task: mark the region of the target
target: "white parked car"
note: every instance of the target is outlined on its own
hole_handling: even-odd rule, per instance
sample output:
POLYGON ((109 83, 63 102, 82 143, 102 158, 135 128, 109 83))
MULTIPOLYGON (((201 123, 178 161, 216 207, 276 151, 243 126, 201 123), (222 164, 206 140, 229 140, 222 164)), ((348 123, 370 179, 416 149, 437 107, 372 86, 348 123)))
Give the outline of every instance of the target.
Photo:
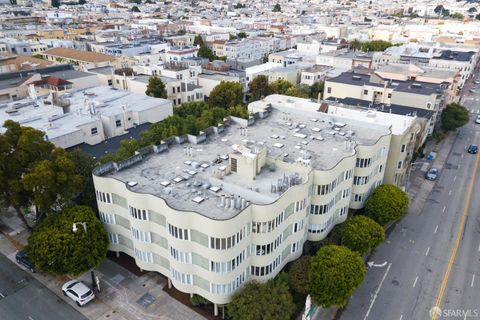
POLYGON ((89 301, 93 300, 95 296, 91 289, 89 288, 83 283, 77 280, 72 280, 65 283, 62 287, 62 291, 65 296, 67 296, 77 303, 79 307, 83 306, 89 302, 89 301))
POLYGON ((475 121, 476 124, 480 124, 480 115, 478 115, 475 121))

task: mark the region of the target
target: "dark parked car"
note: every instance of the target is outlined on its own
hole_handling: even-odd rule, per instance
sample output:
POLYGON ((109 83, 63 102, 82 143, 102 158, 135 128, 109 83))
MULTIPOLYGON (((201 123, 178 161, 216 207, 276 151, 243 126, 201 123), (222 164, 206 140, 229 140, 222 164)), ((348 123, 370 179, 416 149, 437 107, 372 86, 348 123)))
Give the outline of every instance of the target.
POLYGON ((472 144, 468 147, 467 152, 473 154, 477 154, 478 150, 478 146, 474 144, 472 144))
POLYGON ((30 270, 31 272, 35 273, 36 271, 34 263, 28 258, 26 251, 18 251, 16 255, 16 259, 17 263, 22 265, 26 268, 30 270))
POLYGON ((438 175, 438 169, 436 168, 431 168, 426 172, 425 177, 426 179, 432 181, 436 180, 438 175))

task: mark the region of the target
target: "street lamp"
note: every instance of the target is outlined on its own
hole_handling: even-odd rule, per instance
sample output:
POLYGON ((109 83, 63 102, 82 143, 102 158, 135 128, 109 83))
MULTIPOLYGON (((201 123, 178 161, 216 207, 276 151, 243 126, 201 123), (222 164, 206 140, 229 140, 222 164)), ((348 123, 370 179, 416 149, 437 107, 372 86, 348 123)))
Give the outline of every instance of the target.
POLYGON ((78 231, 77 224, 79 224, 83 226, 85 233, 87 232, 87 227, 86 222, 74 222, 72 226, 72 230, 75 234, 78 231))

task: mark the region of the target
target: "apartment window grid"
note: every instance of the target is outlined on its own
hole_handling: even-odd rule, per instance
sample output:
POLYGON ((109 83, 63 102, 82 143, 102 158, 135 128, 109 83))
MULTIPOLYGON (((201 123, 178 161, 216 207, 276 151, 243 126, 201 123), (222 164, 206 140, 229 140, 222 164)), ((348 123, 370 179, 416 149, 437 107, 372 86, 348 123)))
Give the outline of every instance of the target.
POLYGON ((278 246, 282 243, 283 239, 283 233, 276 238, 276 239, 270 243, 265 245, 256 245, 255 248, 255 255, 260 256, 267 255, 275 251, 278 246))
POLYGON ((368 167, 373 163, 372 158, 357 158, 356 161, 356 167, 360 168, 364 168, 368 167))
POLYGON ((182 240, 189 240, 190 238, 190 230, 177 227, 170 224, 168 224, 169 234, 175 238, 182 240))
POLYGON ((145 242, 146 243, 151 243, 151 233, 146 231, 142 231, 135 228, 131 227, 131 231, 133 238, 134 238, 139 241, 145 242))
POLYGON ((115 217, 115 215, 114 214, 106 213, 102 211, 99 211, 100 220, 104 223, 107 224, 116 224, 115 217))
POLYGON ((192 276, 193 275, 180 272, 174 269, 172 269, 172 278, 179 282, 184 283, 182 284, 187 284, 191 285, 192 283, 192 276))
POLYGON ((337 184, 337 179, 334 180, 328 184, 324 185, 317 185, 317 195, 325 195, 331 193, 329 192, 333 192, 337 184))
POLYGON ((245 260, 248 255, 249 249, 244 249, 237 257, 231 260, 224 262, 220 262, 210 261, 210 271, 212 272, 219 273, 223 274, 228 273, 233 271, 245 260))
POLYGON ((353 180, 353 184, 356 185, 363 185, 368 184, 371 178, 371 174, 367 176, 354 176, 353 180))
POLYGON ((326 222, 319 224, 309 224, 307 228, 308 232, 314 234, 323 233, 327 231, 333 223, 334 218, 332 215, 326 222))
POLYGON ((136 248, 134 248, 134 254, 137 259, 143 262, 149 263, 153 263, 153 254, 150 252, 143 251, 136 248))
POLYGON ((295 212, 298 212, 302 210, 306 207, 306 199, 304 199, 300 201, 296 201, 295 204, 295 212))
POLYGON ((249 275, 248 268, 240 274, 235 280, 227 284, 217 284, 211 283, 210 286, 210 292, 214 294, 222 295, 226 294, 230 294, 239 288, 240 288, 243 283, 248 279, 249 275))
POLYGON ((110 193, 106 193, 98 191, 94 191, 96 192, 96 197, 98 201, 106 203, 111 203, 111 195, 110 193))
POLYGON ((319 215, 325 214, 334 206, 335 202, 335 198, 332 198, 327 204, 321 205, 317 205, 311 204, 310 207, 310 214, 319 215))
POLYGON ((119 242, 119 238, 118 234, 108 233, 109 242, 113 244, 118 244, 119 242))
POLYGON ((229 237, 225 238, 223 238, 209 237, 209 248, 213 249, 222 250, 229 249, 237 244, 245 238, 248 234, 249 229, 251 224, 247 224, 235 234, 229 237))
POLYGON ((129 206, 130 215, 134 218, 137 219, 142 220, 149 221, 149 214, 148 210, 135 208, 136 207, 129 206))
POLYGON ((292 243, 290 248, 291 248, 290 252, 293 253, 297 252, 301 247, 302 245, 302 241, 300 240, 294 243, 292 243))
POLYGON ((276 229, 284 220, 285 215, 285 211, 282 211, 276 218, 266 222, 252 222, 252 233, 267 233, 272 231, 276 229))
POLYGON ((366 194, 364 193, 360 194, 354 194, 353 200, 355 201, 353 202, 361 202, 365 200, 366 198, 366 194))
POLYGON ((280 264, 281 262, 281 256, 279 255, 273 262, 268 265, 264 266, 251 266, 251 274, 257 276, 266 276, 273 272, 280 264))
POLYGON ((178 261, 184 263, 191 264, 192 262, 192 255, 190 252, 186 252, 170 247, 170 253, 173 258, 178 261))
POLYGON ((304 224, 303 220, 300 221, 293 224, 292 225, 292 234, 296 233, 303 229, 303 222, 304 224))

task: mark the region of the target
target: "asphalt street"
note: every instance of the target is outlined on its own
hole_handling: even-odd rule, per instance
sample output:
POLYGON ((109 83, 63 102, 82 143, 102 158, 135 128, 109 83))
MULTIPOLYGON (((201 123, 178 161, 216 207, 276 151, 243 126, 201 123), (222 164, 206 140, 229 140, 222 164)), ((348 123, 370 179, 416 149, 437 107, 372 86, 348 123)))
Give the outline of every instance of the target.
POLYGON ((17 265, 9 260, 4 256, 0 254, 0 320, 61 320, 65 319, 72 320, 87 320, 84 316, 49 290, 17 265))
MULTIPOLYGON (((386 241, 375 251, 370 260, 383 267, 372 266, 368 271, 364 283, 355 292, 341 316, 341 320, 411 320, 433 319, 429 311, 438 304, 441 312, 436 319, 480 319, 480 186, 479 171, 475 177, 473 174, 478 155, 467 154, 466 147, 471 143, 480 144, 480 124, 473 124, 477 111, 473 113, 469 124, 461 128, 437 181, 425 183, 434 184, 422 210, 410 212, 399 222, 386 241), (465 229, 459 228, 465 222, 465 229), (456 247, 458 234, 458 248, 456 247), (456 253, 452 258, 452 252, 456 253)), ((480 109, 474 98, 470 107, 465 99, 464 104, 472 110, 480 109)), ((422 178, 418 168, 416 173, 417 179, 422 178)))

